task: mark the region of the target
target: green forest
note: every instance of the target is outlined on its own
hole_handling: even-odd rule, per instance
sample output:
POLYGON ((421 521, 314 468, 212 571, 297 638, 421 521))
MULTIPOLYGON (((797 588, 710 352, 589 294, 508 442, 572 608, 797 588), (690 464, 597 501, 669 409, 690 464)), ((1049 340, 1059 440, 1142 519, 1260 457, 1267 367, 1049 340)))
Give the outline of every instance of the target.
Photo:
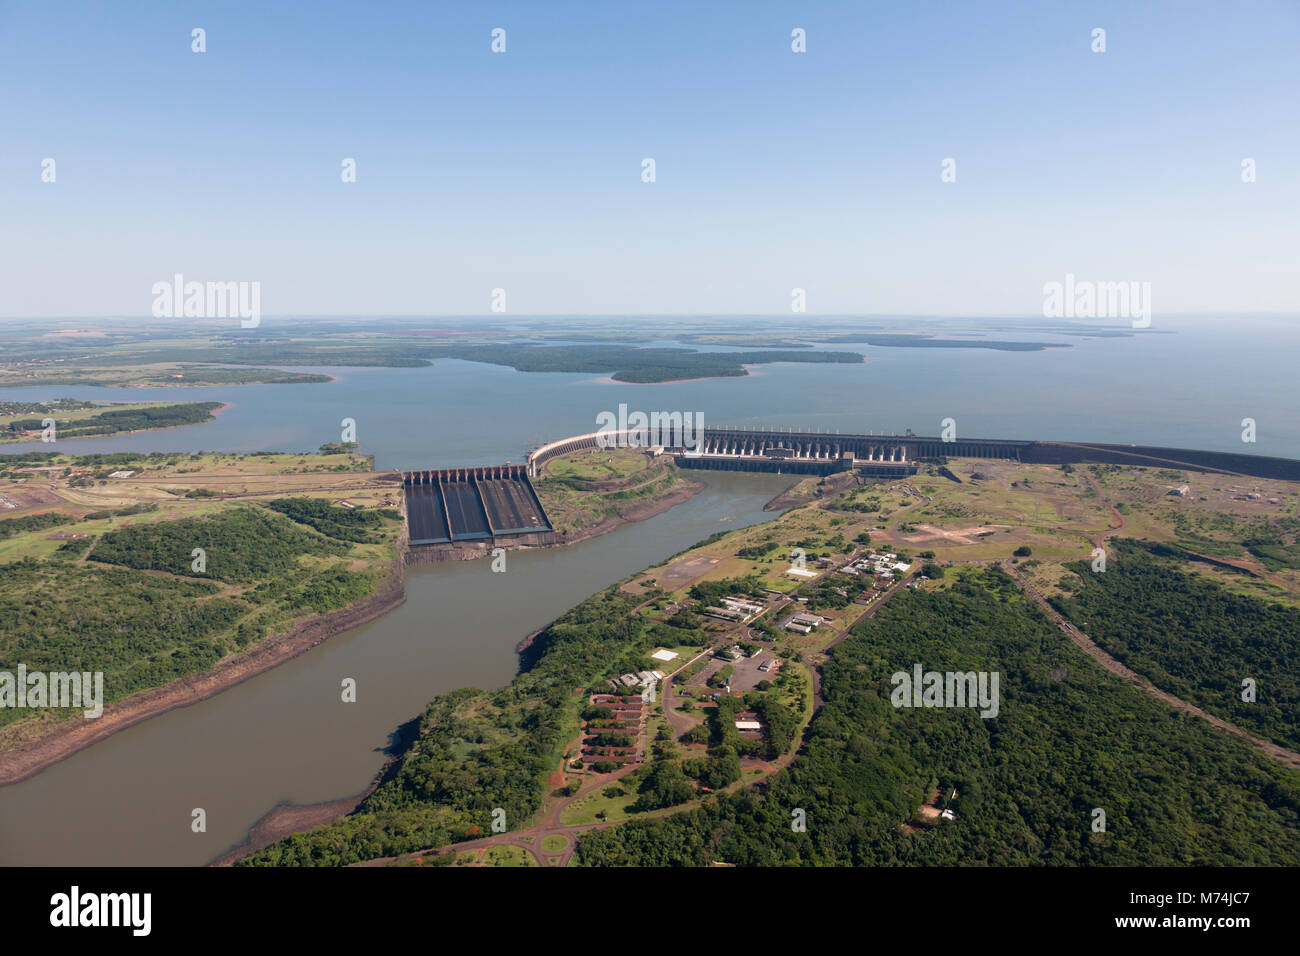
POLYGON ((597 345, 548 346, 523 344, 519 345, 477 345, 445 346, 425 352, 430 357, 446 357, 509 366, 524 372, 563 372, 610 373, 616 382, 649 383, 708 377, 733 377, 746 375, 745 365, 779 362, 824 363, 861 363, 863 358, 860 353, 795 350, 766 350, 750 352, 702 352, 681 348, 597 345))
MULTIPOLYGON (((120 364, 129 360, 145 363, 203 362, 262 366, 271 365, 422 367, 441 357, 510 366, 520 371, 611 373, 616 380, 628 382, 655 382, 689 378, 746 375, 743 365, 779 362, 829 363, 861 363, 864 359, 860 353, 819 351, 804 348, 774 349, 740 352, 702 352, 691 348, 643 347, 624 345, 459 344, 347 345, 267 342, 233 345, 200 345, 190 348, 162 348, 123 353, 104 362, 90 361, 81 363, 87 368, 102 364, 120 364)), ((205 381, 211 371, 204 369, 205 381)))
MULTIPOLYGON (((211 516, 134 524, 105 533, 94 541, 70 541, 45 562, 29 559, 0 565, 0 670, 13 671, 20 662, 33 671, 104 671, 106 703, 202 670, 310 613, 327 613, 373 594, 379 575, 371 570, 350 571, 351 541, 376 539, 393 513, 379 510, 352 511, 312 499, 283 499, 270 508, 237 505, 211 516), (193 548, 204 549, 206 568, 195 570, 193 548), (217 581, 246 587, 242 593, 227 594, 217 581), (89 547, 86 565, 71 564, 89 547), (322 531, 300 526, 278 510, 322 531), (303 556, 327 560, 303 563, 303 556)), ((0 522, 0 532, 12 526, 31 531, 73 518, 55 514, 39 514, 0 522)), ((143 513, 156 507, 148 504, 95 513, 86 518, 143 513)), ((0 726, 33 715, 33 711, 2 709, 0 726)))
POLYGON ((8 518, 0 523, 0 540, 33 531, 37 531, 79 521, 77 517, 56 512, 43 512, 18 517, 8 518))
POLYGON ((709 798, 702 808, 651 821, 637 821, 584 835, 577 848, 583 865, 705 865, 717 861, 746 865, 1144 865, 1295 864, 1300 861, 1300 776, 1258 755, 1242 743, 1112 677, 1071 645, 996 567, 966 572, 946 590, 907 592, 858 625, 823 667, 825 704, 815 716, 798 759, 761 790, 709 798), (970 709, 893 708, 889 675, 919 662, 928 670, 995 670, 1001 674, 1000 716, 986 720, 970 709), (954 820, 910 831, 903 826, 935 788, 957 789, 954 820), (1094 809, 1106 814, 1106 832, 1092 832, 1094 809))
MULTIPOLYGON (((208 422, 214 418, 213 412, 222 406, 221 402, 197 402, 138 409, 109 409, 83 419, 57 421, 57 438, 100 436, 208 422)), ((10 432, 37 431, 42 429, 42 416, 33 419, 15 420, 6 426, 10 432)))
POLYGON ((358 543, 374 543, 382 539, 376 533, 383 525, 384 519, 400 520, 400 514, 394 509, 350 509, 334 505, 323 499, 302 497, 276 499, 266 503, 266 506, 300 524, 306 525, 321 533, 337 540, 358 543))
MULTIPOLYGON (((224 636, 248 610, 242 602, 217 596, 218 586, 210 582, 180 580, 96 565, 77 566, 27 559, 0 565, 0 670, 13 673, 21 662, 31 671, 103 671, 106 703, 209 667, 235 646, 224 636)), ((33 711, 0 708, 0 726, 33 716, 33 711)))
POLYGON ((1183 569, 1174 549, 1123 538, 1114 542, 1116 552, 1104 573, 1092 573, 1088 561, 1069 565, 1084 580, 1083 588, 1067 598, 1056 598, 1051 603, 1106 651, 1163 690, 1254 733, 1293 749, 1300 748, 1300 675, 1294 663, 1300 659, 1300 610, 1253 596, 1240 594, 1183 569), (1242 701, 1243 679, 1255 680, 1257 700, 1242 701))
POLYGON ((213 578, 231 583, 250 583, 269 576, 298 570, 300 556, 340 556, 347 553, 346 545, 301 528, 275 513, 252 506, 239 506, 209 516, 133 525, 103 534, 88 555, 89 560, 143 570, 158 570, 184 576, 213 578), (194 569, 193 549, 203 549, 206 568, 201 571, 194 569))

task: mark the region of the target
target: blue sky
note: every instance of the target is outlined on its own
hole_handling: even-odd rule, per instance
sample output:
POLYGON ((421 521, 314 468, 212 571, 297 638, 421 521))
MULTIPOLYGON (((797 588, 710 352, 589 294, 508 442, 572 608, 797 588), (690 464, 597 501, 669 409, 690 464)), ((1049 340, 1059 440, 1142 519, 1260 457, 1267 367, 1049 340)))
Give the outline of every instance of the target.
POLYGON ((506 288, 510 313, 789 313, 791 288, 807 289, 809 312, 1030 316, 1041 309, 1043 283, 1064 277, 1151 281, 1155 312, 1300 311, 1300 3, 1013 3, 33 3, 0 1, 0 316, 148 315, 152 284, 181 271, 187 279, 260 281, 265 314, 489 314, 491 289, 506 288), (191 53, 191 28, 206 29, 207 53, 191 53), (807 30, 807 53, 790 52, 792 28, 807 30), (507 53, 490 52, 492 28, 506 29, 507 53), (340 182, 343 158, 356 158, 358 182, 340 182), (1241 183, 1242 158, 1256 159, 1258 182, 1241 183), (642 158, 655 158, 657 182, 640 182, 642 158), (1105 54, 1090 51, 1092 28, 1107 30, 1105 54), (956 159, 957 182, 940 182, 940 162, 956 159), (56 183, 40 182, 43 158, 56 160, 56 183))

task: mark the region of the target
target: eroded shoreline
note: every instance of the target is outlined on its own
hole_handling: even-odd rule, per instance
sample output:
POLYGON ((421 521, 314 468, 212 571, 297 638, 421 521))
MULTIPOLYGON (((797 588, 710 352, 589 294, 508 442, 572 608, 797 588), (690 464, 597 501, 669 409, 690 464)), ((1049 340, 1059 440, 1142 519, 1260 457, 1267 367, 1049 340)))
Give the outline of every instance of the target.
MULTIPOLYGON (((414 730, 418 717, 397 728, 398 739, 383 766, 369 786, 361 794, 313 804, 278 804, 254 823, 243 841, 210 862, 207 866, 231 866, 241 858, 260 851, 271 844, 294 834, 337 822, 354 813, 363 801, 381 785, 398 767, 402 758, 416 738, 414 730)), ((617 517, 607 517, 561 544, 547 546, 548 548, 567 547, 610 532, 623 525, 642 521, 663 513, 689 500, 708 486, 703 482, 693 482, 653 502, 644 502, 628 507, 617 517)), ((522 654, 537 636, 546 630, 549 622, 523 638, 515 647, 515 654, 522 654)), ((471 560, 486 556, 488 551, 459 553, 454 560, 471 560)), ((404 560, 412 560, 413 553, 408 550, 404 560)))
POLYGON ((351 605, 298 623, 283 634, 266 640, 247 653, 225 659, 210 670, 179 679, 135 694, 105 708, 104 715, 95 719, 73 719, 36 738, 0 753, 0 787, 18 783, 118 732, 178 708, 196 704, 292 659, 342 632, 372 622, 402 604, 406 599, 404 566, 405 536, 397 541, 397 553, 384 580, 371 595, 351 605))

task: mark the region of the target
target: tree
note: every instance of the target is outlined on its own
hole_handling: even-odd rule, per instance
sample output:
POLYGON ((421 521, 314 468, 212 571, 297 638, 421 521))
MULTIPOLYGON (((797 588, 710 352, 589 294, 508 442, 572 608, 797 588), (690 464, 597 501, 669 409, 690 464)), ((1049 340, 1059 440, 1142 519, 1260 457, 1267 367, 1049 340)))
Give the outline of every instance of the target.
POLYGON ((728 746, 722 746, 710 757, 702 779, 706 786, 716 790, 722 788, 740 778, 741 772, 738 754, 734 749, 728 746))

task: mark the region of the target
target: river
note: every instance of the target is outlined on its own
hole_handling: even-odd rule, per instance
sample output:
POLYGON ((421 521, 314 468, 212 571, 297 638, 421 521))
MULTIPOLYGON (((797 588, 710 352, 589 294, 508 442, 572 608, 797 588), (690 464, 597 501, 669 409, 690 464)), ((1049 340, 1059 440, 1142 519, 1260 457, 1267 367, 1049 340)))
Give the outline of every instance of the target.
POLYGON ((439 693, 466 686, 493 688, 509 682, 517 668, 517 641, 608 584, 685 549, 713 533, 772 519, 761 507, 792 482, 789 477, 718 473, 703 475, 708 489, 666 513, 566 548, 508 553, 506 573, 492 573, 489 561, 424 564, 407 568, 407 602, 377 621, 339 635, 288 662, 193 706, 174 710, 119 733, 22 782, 0 790, 0 865, 199 865, 239 843, 257 820, 280 802, 317 803, 361 792, 382 765, 391 733, 439 693), (339 684, 347 676, 357 680, 357 703, 342 703, 339 684), (206 812, 206 833, 191 832, 191 813, 197 807, 206 812))

